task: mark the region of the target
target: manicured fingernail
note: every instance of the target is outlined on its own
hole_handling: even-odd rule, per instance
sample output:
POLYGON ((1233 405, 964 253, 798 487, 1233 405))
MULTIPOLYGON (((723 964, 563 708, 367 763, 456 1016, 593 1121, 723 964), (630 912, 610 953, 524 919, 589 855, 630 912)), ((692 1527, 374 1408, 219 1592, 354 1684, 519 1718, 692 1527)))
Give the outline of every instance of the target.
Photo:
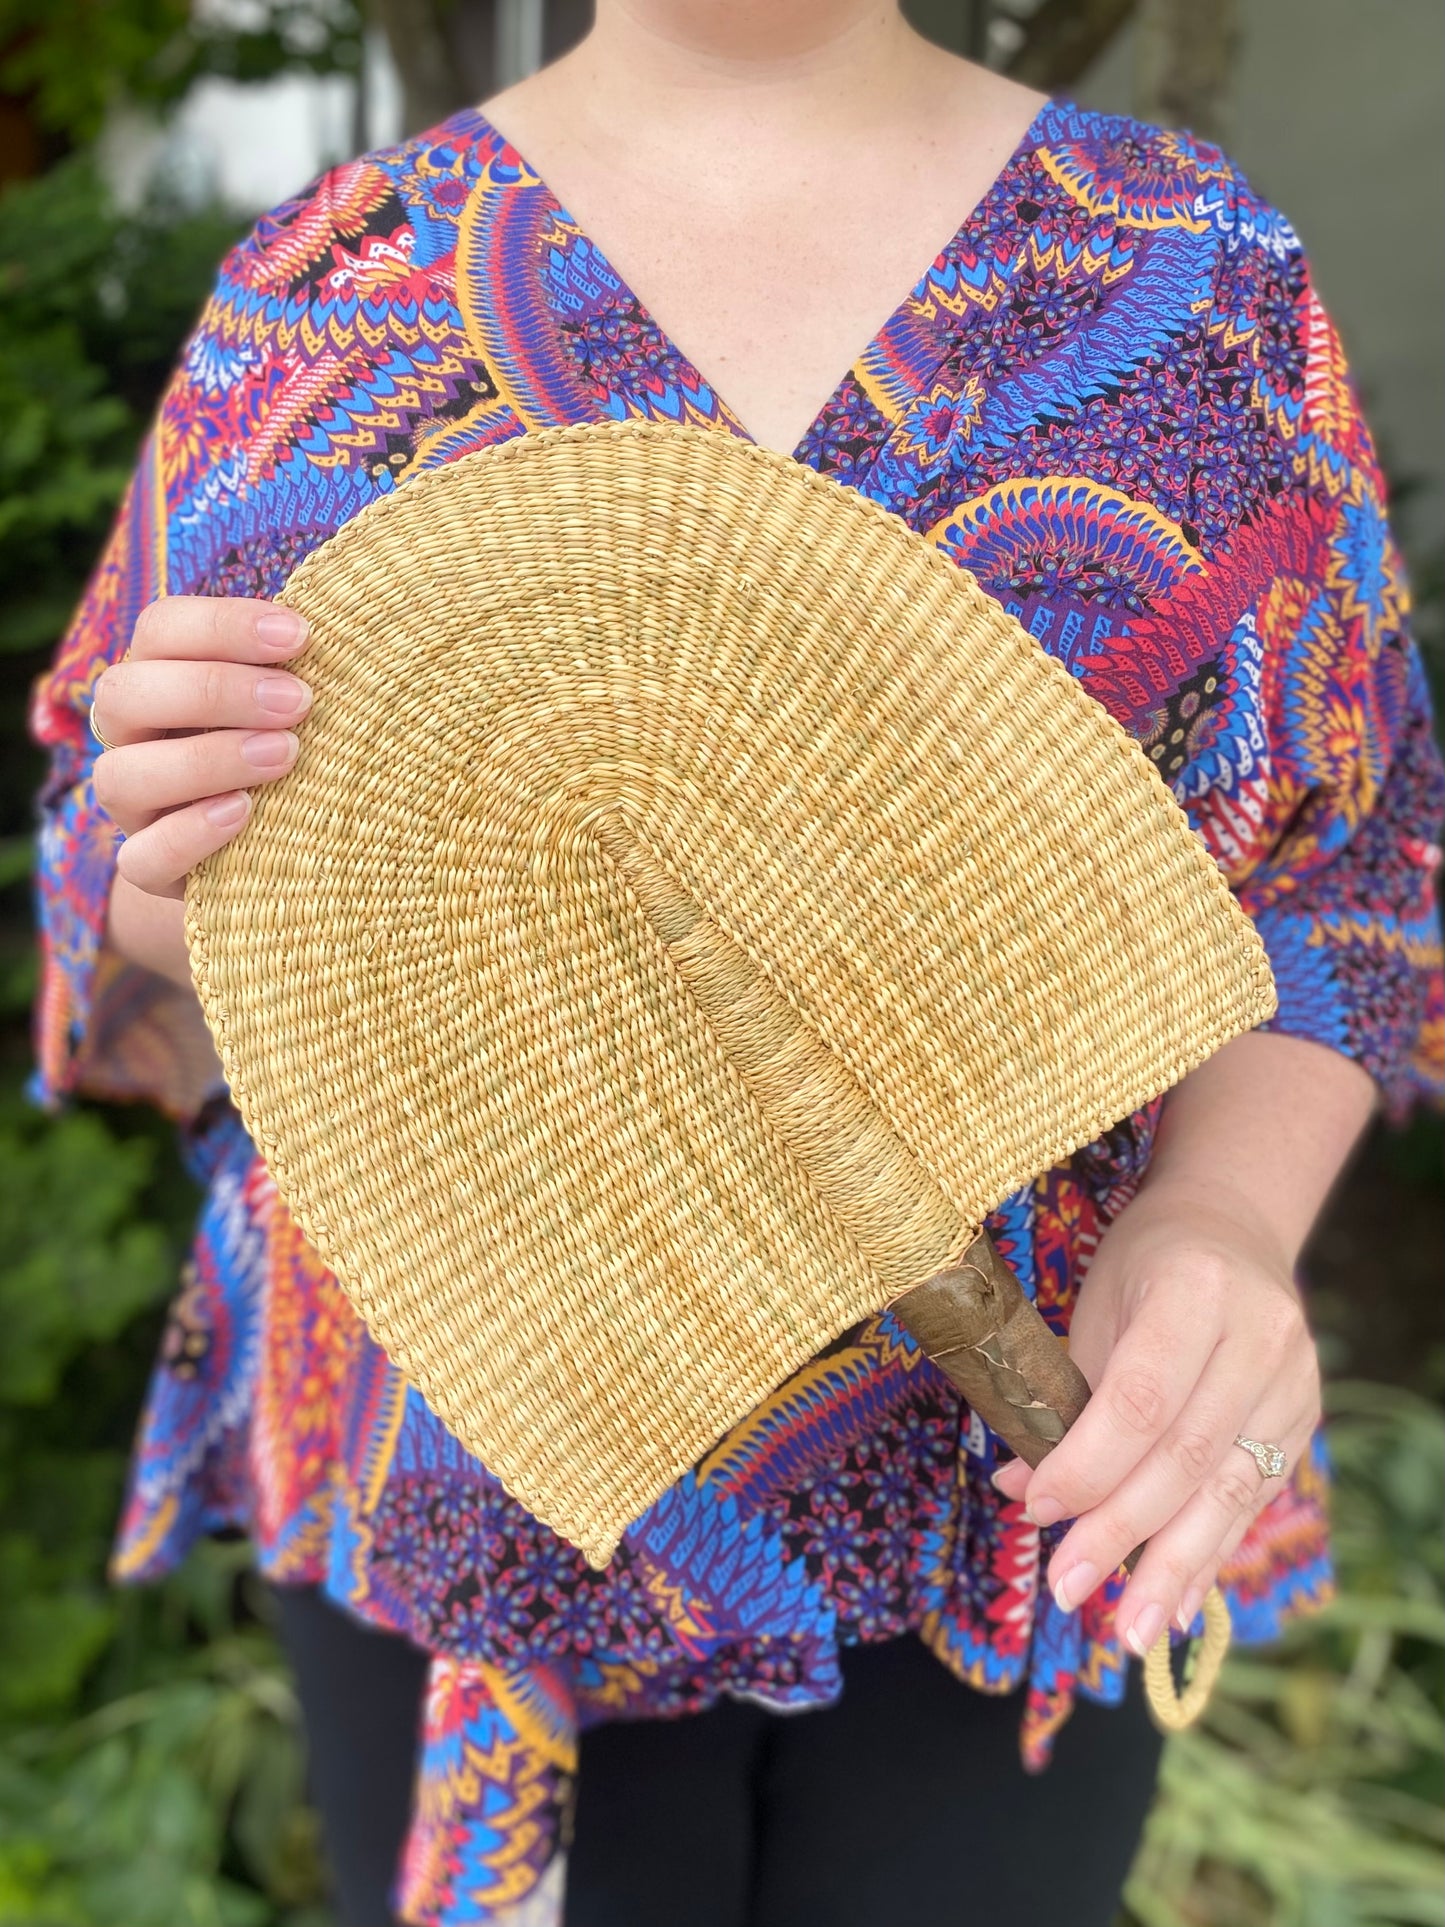
POLYGON ((265 646, 279 651, 295 647, 305 640, 309 632, 307 623, 299 615, 287 610, 277 609, 261 615, 256 619, 254 626, 256 637, 265 646))
POLYGON ((1025 1517, 1033 1524, 1041 1528, 1046 1528, 1055 1524, 1064 1517, 1064 1507, 1056 1500, 1045 1496, 1035 1500, 1030 1500, 1025 1509, 1025 1517))
POLYGON ((1053 1593, 1056 1604, 1062 1612, 1071 1612, 1085 1599, 1098 1583, 1099 1575, 1097 1568, 1089 1561, 1080 1561, 1069 1568, 1054 1582, 1053 1593))
POLYGON ((1126 1642, 1138 1657, 1143 1658, 1156 1642, 1164 1626, 1164 1610, 1152 1601, 1143 1608, 1125 1634, 1126 1642))
POLYGON ((1176 1623, 1181 1631, 1187 1633, 1191 1628, 1203 1602, 1205 1588, 1196 1585, 1188 1589, 1182 1599, 1176 1615, 1176 1623))
POLYGON ((249 792, 239 791, 215 798, 205 806, 204 814, 208 822, 217 827, 228 827, 238 823, 248 815, 251 807, 249 792))
POLYGON ((298 747, 298 738, 291 731, 262 731, 247 736, 240 745, 240 752, 244 760, 258 768, 280 768, 291 761, 298 747))
POLYGON ((311 694, 309 687, 297 677, 286 675, 261 677, 256 684, 254 694, 258 706, 276 715, 294 715, 310 704, 311 694))

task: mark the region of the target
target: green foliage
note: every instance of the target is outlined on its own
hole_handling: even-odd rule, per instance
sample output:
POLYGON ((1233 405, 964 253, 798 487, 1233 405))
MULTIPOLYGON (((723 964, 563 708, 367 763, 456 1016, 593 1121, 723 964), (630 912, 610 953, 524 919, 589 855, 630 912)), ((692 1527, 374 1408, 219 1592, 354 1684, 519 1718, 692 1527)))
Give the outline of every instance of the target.
POLYGON ((34 651, 53 642, 69 615, 129 476, 136 444, 177 348, 209 289, 218 257, 237 235, 237 220, 210 210, 190 213, 162 199, 131 217, 115 213, 91 160, 80 156, 31 181, 12 185, 0 199, 0 409, 8 427, 0 443, 0 652, 34 651))
MULTIPOLYGON (((155 1923, 279 1923, 320 1891, 299 1776, 294 1716, 271 1642, 236 1584, 236 1549, 214 1548, 154 1594, 121 1593, 107 1583, 106 1566, 135 1419, 198 1203, 167 1124, 150 1110, 83 1106, 49 1119, 21 1099, 36 954, 26 902, 33 844, 25 830, 40 761, 22 731, 27 691, 76 603, 132 466, 136 444, 239 220, 159 199, 132 216, 114 210, 91 159, 82 153, 0 195, 0 630, 0 728, 8 742, 0 804, 0 1206, 0 1396, 0 1920, 135 1927, 155 1923)), ((49 122, 75 134, 99 108, 98 74, 154 99, 164 92, 163 40, 187 6, 0 3, 0 47, 11 87, 27 73, 49 122)))
POLYGON ((96 1116, 78 1112, 49 1124, 16 1105, 0 1115, 0 1163, 7 1176, 0 1197, 0 1326, 7 1334, 0 1360, 0 1653, 0 1715, 51 1713, 69 1706, 91 1660, 110 1633, 115 1609, 96 1569, 95 1544, 115 1511, 122 1459, 73 1423, 57 1435, 53 1415, 71 1367, 100 1356, 143 1310, 162 1301, 174 1281, 174 1249, 163 1228, 137 1214, 151 1170, 152 1146, 141 1140, 119 1142, 96 1116))
POLYGON ((296 1705, 270 1638, 252 1615, 237 1609, 246 1549, 209 1543, 157 1598, 125 1595, 108 1668, 110 1692, 96 1695, 93 1709, 65 1722, 12 1731, 0 1744, 0 1920, 58 1927, 325 1927, 315 1818, 304 1803, 296 1705))
POLYGON ((1414 569, 1414 626, 1420 645, 1431 689, 1437 728, 1445 731, 1445 546, 1437 544, 1420 558, 1414 569))
POLYGON ((239 22, 204 18, 190 0, 0 0, 0 90, 29 97, 40 124, 77 142, 95 138, 110 108, 125 101, 162 107, 175 103, 202 75, 215 74, 249 82, 267 79, 284 70, 355 71, 360 58, 361 18, 355 0, 254 0, 239 22))
POLYGON ((13 1091, 0 1108, 0 1327, 8 1336, 0 1357, 0 1921, 59 1927, 324 1927, 315 1821, 304 1801, 297 1714, 242 1544, 209 1543, 160 1587, 140 1592, 112 1588, 105 1575, 133 1425, 196 1208, 196 1191, 179 1165, 170 1128, 146 1110, 106 1111, 85 1105, 46 1119, 13 1091))
MULTIPOLYGON (((197 1204, 167 1124, 150 1111, 79 1107, 51 1120, 20 1099, 36 955, 25 904, 33 842, 20 828, 39 769, 34 751, 7 756, 0 801, 15 832, 0 838, 0 1353, 0 1920, 64 1927, 282 1927, 315 1923, 320 1884, 312 1821, 302 1799, 295 1712, 272 1643, 235 1578, 242 1548, 213 1546, 154 1594, 116 1591, 104 1572, 136 1414, 197 1204)), ((132 217, 115 213, 85 156, 0 197, 0 510, 0 730, 20 746, 26 690, 74 605, 128 475, 137 442, 176 352, 239 225, 232 216, 156 202, 132 217)))
POLYGON ((1440 1927, 1445 1918, 1445 1552, 1439 1527, 1445 1499, 1445 1417, 1436 1405, 1391 1388, 1347 1381, 1330 1388, 1331 1446, 1336 1467, 1334 1538, 1339 1596, 1322 1615, 1294 1626, 1276 1650, 1231 1656, 1202 1725, 1172 1741, 1166 1753, 1162 1790, 1126 1894, 1136 1927, 1440 1927))
POLYGON ((158 1224, 134 1221, 135 1200, 149 1172, 152 1147, 141 1140, 117 1142, 96 1115, 78 1110, 49 1123, 29 1114, 0 1122, 0 1157, 8 1173, 0 1201, 0 1321, 8 1340, 0 1361, 0 1407, 46 1405, 58 1394, 63 1367, 77 1354, 114 1337, 144 1305, 154 1302, 171 1284, 166 1240, 158 1224))

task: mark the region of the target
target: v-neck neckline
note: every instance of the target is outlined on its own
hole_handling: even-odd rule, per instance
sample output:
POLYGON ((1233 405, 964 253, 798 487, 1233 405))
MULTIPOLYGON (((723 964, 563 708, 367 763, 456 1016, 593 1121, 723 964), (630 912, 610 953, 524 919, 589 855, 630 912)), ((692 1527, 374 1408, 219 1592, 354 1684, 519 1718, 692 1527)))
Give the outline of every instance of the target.
MULTIPOLYGON (((875 351, 886 345, 903 325, 912 306, 924 300, 926 284, 940 261, 960 245, 1018 164, 1038 146, 1042 124, 1055 103, 1045 99, 1007 157, 961 221, 844 370, 807 425, 791 452, 791 460, 806 464, 809 446, 834 412, 846 390, 875 351)), ((710 393, 728 430, 752 446, 762 446, 730 404, 721 390, 661 326, 650 308, 553 190, 544 176, 479 106, 470 110, 483 131, 509 156, 542 200, 550 217, 571 230, 584 243, 597 265, 615 285, 618 296, 631 303, 639 319, 653 332, 678 369, 701 390, 710 393)))

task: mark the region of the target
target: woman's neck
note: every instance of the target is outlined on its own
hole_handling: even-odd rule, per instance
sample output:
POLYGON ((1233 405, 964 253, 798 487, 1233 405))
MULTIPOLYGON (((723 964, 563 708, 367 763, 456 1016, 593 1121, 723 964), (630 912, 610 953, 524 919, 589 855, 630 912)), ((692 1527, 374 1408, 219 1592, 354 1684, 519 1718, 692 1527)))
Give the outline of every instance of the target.
POLYGON ((595 25, 581 44, 546 72, 547 89, 555 105, 562 95, 600 138, 623 138, 636 154, 638 142, 672 149, 683 130, 693 145, 715 124, 720 142, 735 143, 760 123, 793 129, 799 147, 845 124, 857 129, 898 116, 903 100, 937 88, 938 67, 957 65, 918 36, 904 20, 894 0, 598 0, 595 25))

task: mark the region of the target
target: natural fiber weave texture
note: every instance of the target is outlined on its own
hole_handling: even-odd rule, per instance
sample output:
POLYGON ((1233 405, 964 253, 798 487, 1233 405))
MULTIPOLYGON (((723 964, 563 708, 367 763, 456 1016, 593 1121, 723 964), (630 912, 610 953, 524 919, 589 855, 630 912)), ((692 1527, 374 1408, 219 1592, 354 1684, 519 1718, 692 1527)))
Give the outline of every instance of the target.
POLYGON ((946 1263, 993 1206, 1275 1009, 1264 949, 1154 769, 1123 731, 970 578, 884 510, 806 467, 723 433, 627 423, 536 432, 425 473, 362 513, 298 568, 282 597, 312 623, 302 670, 315 695, 291 775, 260 790, 243 834, 191 874, 185 922, 194 977, 240 1113, 293 1215, 387 1350, 449 1427, 542 1519, 604 1564, 626 1525, 775 1385, 849 1325, 946 1263))

